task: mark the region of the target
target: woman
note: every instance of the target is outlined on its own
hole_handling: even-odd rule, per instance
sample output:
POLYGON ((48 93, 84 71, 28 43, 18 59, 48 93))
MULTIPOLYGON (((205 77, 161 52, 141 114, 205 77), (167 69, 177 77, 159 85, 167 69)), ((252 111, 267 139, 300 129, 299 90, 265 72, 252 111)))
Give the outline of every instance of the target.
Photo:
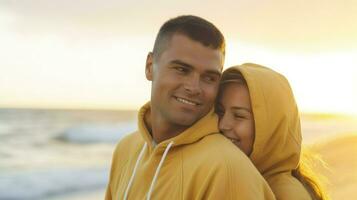
POLYGON ((223 73, 217 100, 216 111, 219 117, 219 130, 248 156, 269 184, 277 199, 287 200, 320 199, 327 199, 327 196, 321 188, 316 177, 300 158, 301 148, 301 136, 299 115, 292 91, 286 78, 280 74, 268 68, 254 64, 247 63, 240 66, 231 67, 223 73))

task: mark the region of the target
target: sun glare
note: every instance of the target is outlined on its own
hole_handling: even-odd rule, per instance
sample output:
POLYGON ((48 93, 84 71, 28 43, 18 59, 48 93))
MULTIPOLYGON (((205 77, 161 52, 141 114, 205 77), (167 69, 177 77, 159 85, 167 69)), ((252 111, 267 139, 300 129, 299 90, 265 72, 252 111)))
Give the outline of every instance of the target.
POLYGON ((311 53, 307 54, 301 53, 297 54, 278 52, 273 50, 250 46, 246 46, 241 42, 233 42, 230 44, 228 43, 225 68, 235 65, 247 62, 252 62, 264 65, 273 69, 283 74, 289 81, 292 87, 300 109, 303 112, 332 113, 357 115, 357 105, 354 103, 357 102, 357 69, 353 66, 357 66, 357 59, 353 56, 353 52, 311 53))

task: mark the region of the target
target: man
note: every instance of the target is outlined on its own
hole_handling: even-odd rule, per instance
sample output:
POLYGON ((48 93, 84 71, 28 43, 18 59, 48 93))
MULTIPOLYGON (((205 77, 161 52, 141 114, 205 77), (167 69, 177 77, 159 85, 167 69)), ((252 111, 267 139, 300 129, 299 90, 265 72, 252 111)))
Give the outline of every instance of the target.
POLYGON ((151 101, 140 109, 138 119, 138 130, 121 140, 117 146, 113 156, 112 166, 106 195, 106 199, 223 199, 274 199, 272 192, 262 177, 245 155, 228 140, 218 133, 217 119, 212 109, 217 92, 225 55, 225 43, 223 35, 213 24, 201 18, 194 16, 180 16, 166 22, 160 29, 155 42, 153 52, 148 54, 146 62, 146 78, 152 82, 151 95, 151 101))

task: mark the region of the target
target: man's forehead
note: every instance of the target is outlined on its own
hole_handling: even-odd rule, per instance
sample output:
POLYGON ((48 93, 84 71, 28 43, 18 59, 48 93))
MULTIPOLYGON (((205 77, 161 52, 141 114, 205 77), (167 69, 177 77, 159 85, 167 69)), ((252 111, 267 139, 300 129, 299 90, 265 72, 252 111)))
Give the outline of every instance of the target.
POLYGON ((167 48, 171 47, 173 45, 182 44, 186 44, 187 46, 192 45, 196 45, 201 46, 204 48, 205 48, 209 49, 213 51, 217 51, 221 53, 222 54, 224 54, 222 50, 218 48, 217 49, 212 47, 213 46, 207 45, 184 34, 178 33, 174 33, 166 39, 167 46, 165 47, 167 48))
POLYGON ((171 51, 171 53, 182 53, 180 54, 190 53, 199 57, 207 57, 205 56, 219 58, 220 60, 224 58, 223 52, 222 52, 218 49, 214 49, 209 46, 206 46, 202 44, 198 41, 193 40, 185 36, 182 36, 178 35, 173 37, 166 48, 163 53, 169 51, 171 51))

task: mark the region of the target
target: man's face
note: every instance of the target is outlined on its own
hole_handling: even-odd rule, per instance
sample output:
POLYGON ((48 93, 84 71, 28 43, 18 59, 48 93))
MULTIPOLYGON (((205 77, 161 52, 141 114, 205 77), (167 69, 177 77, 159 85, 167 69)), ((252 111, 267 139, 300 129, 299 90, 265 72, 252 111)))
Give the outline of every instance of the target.
POLYGON ((146 64, 146 75, 147 79, 152 81, 151 102, 152 108, 152 112, 155 113, 154 117, 158 117, 161 122, 171 126, 190 126, 207 114, 213 105, 217 93, 224 57, 220 50, 216 50, 204 46, 200 43, 180 34, 173 35, 166 48, 157 59, 153 58, 152 54, 149 54, 146 64))

